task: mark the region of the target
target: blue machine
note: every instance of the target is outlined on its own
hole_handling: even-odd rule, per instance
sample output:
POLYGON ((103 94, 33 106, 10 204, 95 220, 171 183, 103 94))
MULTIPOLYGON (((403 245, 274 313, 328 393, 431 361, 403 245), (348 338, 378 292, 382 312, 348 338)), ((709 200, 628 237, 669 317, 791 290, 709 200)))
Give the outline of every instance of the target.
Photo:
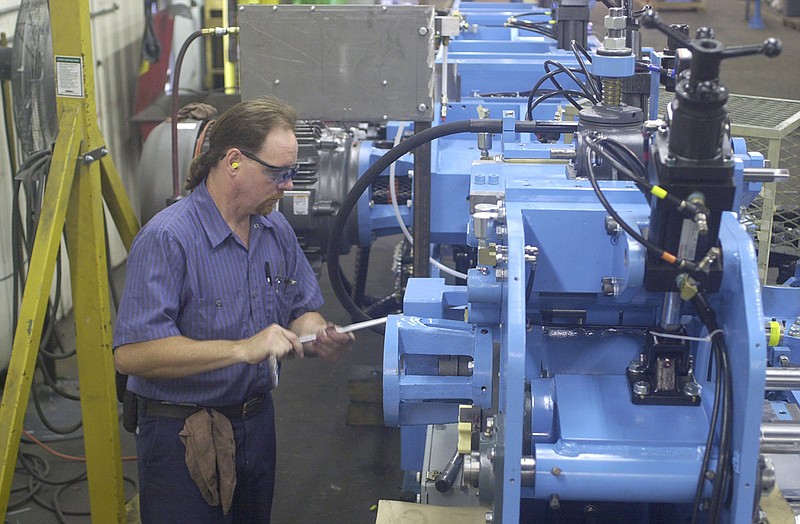
MULTIPOLYGON (((645 121, 642 109, 621 103, 620 80, 634 74, 634 57, 626 47, 618 12, 612 11, 606 41, 593 55, 592 72, 603 80, 603 102, 581 112, 576 127, 559 129, 555 124, 525 120, 518 107, 503 107, 500 120, 439 126, 437 158, 450 161, 444 150, 470 159, 448 163, 452 171, 470 179, 466 203, 446 206, 447 221, 431 220, 453 234, 464 232, 477 251, 477 266, 469 270, 466 286, 447 285, 442 278, 410 279, 400 315, 391 315, 386 330, 384 362, 384 411, 387 424, 404 427, 404 445, 411 446, 427 425, 455 424, 446 457, 429 476, 449 504, 485 505, 488 522, 578 521, 588 514, 607 522, 752 522, 768 471, 761 452, 798 448, 798 427, 761 426, 765 389, 797 389, 798 379, 775 368, 791 363, 800 328, 783 336, 783 323, 792 322, 800 307, 800 297, 794 288, 767 289, 763 305, 752 239, 737 219, 737 211, 759 189, 754 174, 763 180, 763 158, 729 136, 725 106, 727 91, 717 82, 722 58, 758 53, 777 55, 779 44, 770 40, 759 46, 729 50, 712 38, 690 39, 668 28, 651 12, 642 19, 692 50, 691 66, 678 77, 666 121, 645 121), (499 151, 478 160, 463 151, 464 140, 446 142, 449 126, 456 132, 499 134, 499 151), (575 135, 574 142, 537 140, 547 133, 575 135), (567 164, 553 162, 555 150, 571 159, 567 164)), ((448 167, 436 164, 433 179, 447 179, 448 167)), ((406 450, 407 465, 422 456, 406 450)), ((793 401, 793 392, 773 399, 793 401)), ((405 154, 402 146, 386 156, 405 154)))

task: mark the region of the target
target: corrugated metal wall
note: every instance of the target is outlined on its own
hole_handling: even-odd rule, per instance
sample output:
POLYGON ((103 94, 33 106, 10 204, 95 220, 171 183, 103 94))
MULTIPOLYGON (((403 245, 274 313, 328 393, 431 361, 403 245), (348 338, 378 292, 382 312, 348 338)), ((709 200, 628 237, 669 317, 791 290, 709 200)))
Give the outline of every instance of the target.
MULTIPOLYGON (((97 107, 100 129, 129 195, 136 195, 136 171, 141 148, 137 126, 131 122, 136 80, 139 67, 140 45, 144 29, 144 2, 135 0, 89 0, 92 21, 97 107)), ((14 329, 13 320, 13 292, 11 246, 11 228, 12 176, 6 148, 0 148, 0 370, 5 369, 9 360, 14 329)), ((0 30, 13 39, 19 0, 0 0, 0 30)), ((111 262, 115 265, 124 260, 125 251, 112 223, 110 238, 111 262)), ((61 312, 68 310, 71 306, 68 282, 62 287, 65 294, 61 312)), ((6 140, 4 127, 0 126, 0 145, 6 140)), ((88 0, 49 0, 59 2, 88 0)), ((139 206, 134 202, 135 210, 139 206)))

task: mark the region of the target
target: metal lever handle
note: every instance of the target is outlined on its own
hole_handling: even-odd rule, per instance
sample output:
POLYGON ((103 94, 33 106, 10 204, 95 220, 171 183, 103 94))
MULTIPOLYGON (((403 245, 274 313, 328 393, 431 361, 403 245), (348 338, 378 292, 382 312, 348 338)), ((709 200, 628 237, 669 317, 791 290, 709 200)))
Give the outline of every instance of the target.
POLYGON ((763 54, 768 57, 774 57, 779 55, 782 50, 782 44, 780 40, 776 38, 769 38, 763 42, 764 43, 748 46, 743 46, 728 48, 723 52, 723 57, 728 58, 758 54, 763 54))

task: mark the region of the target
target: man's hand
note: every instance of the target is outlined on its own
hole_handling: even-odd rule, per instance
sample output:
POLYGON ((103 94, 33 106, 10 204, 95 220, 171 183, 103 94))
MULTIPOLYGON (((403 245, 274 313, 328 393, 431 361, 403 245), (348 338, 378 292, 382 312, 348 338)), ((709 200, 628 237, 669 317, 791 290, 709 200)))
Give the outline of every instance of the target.
POLYGON ((265 360, 270 356, 273 355, 279 360, 294 354, 302 358, 304 355, 303 347, 295 333, 276 324, 272 324, 254 336, 241 342, 242 360, 250 364, 257 364, 265 360))
POLYGON ((318 332, 316 339, 309 343, 315 355, 319 356, 327 360, 333 361, 337 360, 345 353, 351 350, 355 338, 353 333, 340 333, 336 331, 336 327, 333 323, 329 323, 326 327, 318 332))

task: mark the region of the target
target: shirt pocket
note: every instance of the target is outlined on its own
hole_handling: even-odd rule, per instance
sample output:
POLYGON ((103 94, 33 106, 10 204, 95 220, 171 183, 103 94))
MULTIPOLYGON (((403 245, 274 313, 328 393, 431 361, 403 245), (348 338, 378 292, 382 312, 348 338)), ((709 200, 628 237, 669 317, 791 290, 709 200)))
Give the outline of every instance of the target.
POLYGON ((248 305, 246 294, 240 290, 235 291, 220 291, 199 299, 198 316, 198 329, 202 332, 202 340, 238 340, 244 338, 247 332, 247 326, 249 322, 248 305))

